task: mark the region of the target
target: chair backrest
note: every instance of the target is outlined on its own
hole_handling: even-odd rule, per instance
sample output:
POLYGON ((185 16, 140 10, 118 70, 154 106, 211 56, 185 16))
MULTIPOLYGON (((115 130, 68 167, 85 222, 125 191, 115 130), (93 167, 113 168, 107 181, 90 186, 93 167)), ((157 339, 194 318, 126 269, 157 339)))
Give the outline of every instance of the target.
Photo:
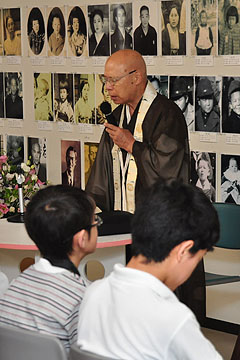
POLYGON ((82 350, 75 344, 73 345, 72 345, 70 349, 69 360, 114 360, 113 358, 105 357, 86 351, 82 350))
POLYGON ((0 324, 0 360, 15 360, 13 359, 21 360, 67 360, 67 356, 65 350, 62 345, 59 339, 53 336, 49 335, 42 334, 36 331, 30 331, 2 324, 0 324))
POLYGON ((215 246, 218 247, 230 249, 240 249, 240 205, 233 204, 227 203, 215 203, 213 204, 216 209, 218 213, 220 225, 220 238, 218 242, 217 242, 215 246))

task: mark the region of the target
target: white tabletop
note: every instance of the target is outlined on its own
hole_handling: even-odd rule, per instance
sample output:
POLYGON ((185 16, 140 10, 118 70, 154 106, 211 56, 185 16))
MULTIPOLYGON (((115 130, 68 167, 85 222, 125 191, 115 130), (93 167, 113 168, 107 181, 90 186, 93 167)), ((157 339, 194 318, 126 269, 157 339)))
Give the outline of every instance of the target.
MULTIPOLYGON (((37 250, 36 246, 33 242, 28 235, 23 223, 11 223, 6 220, 8 219, 0 219, 0 248, 12 249, 25 250, 37 250)), ((120 234, 118 235, 114 235, 102 236, 98 237, 97 248, 109 247, 126 245, 131 243, 131 234, 120 234)))

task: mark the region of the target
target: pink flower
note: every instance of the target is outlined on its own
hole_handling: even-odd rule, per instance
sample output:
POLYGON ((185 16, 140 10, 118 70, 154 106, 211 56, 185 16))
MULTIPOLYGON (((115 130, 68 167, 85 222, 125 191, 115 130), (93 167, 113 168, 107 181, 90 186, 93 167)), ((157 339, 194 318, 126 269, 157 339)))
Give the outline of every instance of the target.
POLYGON ((32 175, 36 173, 35 169, 31 169, 29 172, 30 175, 32 175))
POLYGON ((37 182, 38 185, 41 186, 45 184, 44 182, 40 182, 42 181, 38 179, 37 182))
POLYGON ((7 161, 8 157, 5 155, 1 155, 0 158, 0 164, 8 162, 7 161))
POLYGON ((3 214, 7 214, 9 210, 9 209, 6 204, 1 204, 0 202, 0 212, 3 214))
POLYGON ((7 162, 8 157, 5 155, 1 155, 0 158, 0 171, 2 169, 2 165, 7 162))

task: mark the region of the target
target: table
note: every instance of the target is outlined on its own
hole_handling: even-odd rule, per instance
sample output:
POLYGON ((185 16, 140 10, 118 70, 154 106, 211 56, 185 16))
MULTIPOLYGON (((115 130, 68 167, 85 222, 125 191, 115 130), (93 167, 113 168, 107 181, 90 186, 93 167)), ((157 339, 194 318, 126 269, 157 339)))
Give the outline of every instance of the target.
MULTIPOLYGON (((26 231, 24 224, 20 223, 10 223, 5 219, 1 219, 0 224, 0 267, 1 271, 5 272, 10 281, 19 274, 18 265, 24 257, 39 257, 39 252, 37 247, 29 237, 26 231)), ((87 264, 95 260, 101 263, 104 268, 104 276, 107 276, 112 270, 114 263, 120 263, 125 264, 125 245, 131 244, 131 234, 119 234, 117 235, 102 236, 98 237, 97 246, 95 253, 86 256, 81 262, 79 269, 82 276, 86 278, 87 264)), ((89 273, 90 269, 88 269, 89 273)))

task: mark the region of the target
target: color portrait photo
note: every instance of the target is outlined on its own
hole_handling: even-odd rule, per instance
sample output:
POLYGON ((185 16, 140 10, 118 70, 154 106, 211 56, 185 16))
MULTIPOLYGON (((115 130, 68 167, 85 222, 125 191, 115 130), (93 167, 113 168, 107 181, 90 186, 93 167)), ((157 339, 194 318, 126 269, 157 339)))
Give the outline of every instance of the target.
POLYGON ((77 124, 79 123, 94 124, 95 122, 95 74, 74 74, 74 82, 75 104, 75 120, 77 124))
POLYGON ((22 54, 21 45, 21 15, 20 8, 11 8, 9 9, 3 9, 3 18, 4 40, 4 44, 3 42, 4 50, 4 54, 6 55, 15 56, 19 56, 22 54))
POLYGON ((45 121, 53 121, 53 112, 52 89, 52 75, 49 73, 34 73, 34 106, 35 120, 38 121, 38 120, 45 121))
POLYGON ((87 183, 90 173, 97 154, 99 144, 97 143, 84 143, 84 163, 85 181, 85 187, 87 183))

